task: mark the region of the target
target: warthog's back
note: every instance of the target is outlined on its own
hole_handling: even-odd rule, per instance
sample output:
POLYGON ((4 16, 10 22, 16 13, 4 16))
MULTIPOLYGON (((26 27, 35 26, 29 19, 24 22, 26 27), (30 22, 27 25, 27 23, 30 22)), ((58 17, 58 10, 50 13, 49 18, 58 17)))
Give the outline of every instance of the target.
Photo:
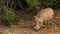
POLYGON ((37 17, 42 18, 46 20, 51 19, 53 17, 54 13, 52 9, 50 8, 45 8, 47 9, 40 10, 40 11, 37 15, 37 17))

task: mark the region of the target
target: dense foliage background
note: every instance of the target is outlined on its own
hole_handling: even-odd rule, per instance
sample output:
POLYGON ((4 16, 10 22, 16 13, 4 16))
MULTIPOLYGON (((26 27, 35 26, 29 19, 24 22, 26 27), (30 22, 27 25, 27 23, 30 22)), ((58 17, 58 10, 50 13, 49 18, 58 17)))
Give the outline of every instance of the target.
POLYGON ((22 9, 22 10, 26 9, 25 10, 28 8, 30 9, 28 10, 35 8, 35 9, 38 8, 36 9, 40 8, 44 8, 48 7, 55 8, 60 8, 60 3, 59 5, 60 1, 60 0, 56 1, 58 0, 0 0, 0 7, 3 6, 10 7, 11 9, 18 10, 22 9))

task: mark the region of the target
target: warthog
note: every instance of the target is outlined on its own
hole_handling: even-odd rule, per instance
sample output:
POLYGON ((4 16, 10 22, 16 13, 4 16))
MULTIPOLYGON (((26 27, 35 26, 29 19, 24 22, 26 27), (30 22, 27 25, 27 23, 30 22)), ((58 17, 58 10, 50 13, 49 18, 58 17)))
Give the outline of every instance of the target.
POLYGON ((46 23, 48 23, 46 22, 52 19, 53 19, 54 12, 53 9, 49 8, 45 8, 47 9, 43 9, 39 11, 41 12, 37 12, 39 13, 35 16, 35 19, 36 23, 34 27, 35 30, 39 30, 41 27, 42 25, 43 27, 43 22, 46 23))

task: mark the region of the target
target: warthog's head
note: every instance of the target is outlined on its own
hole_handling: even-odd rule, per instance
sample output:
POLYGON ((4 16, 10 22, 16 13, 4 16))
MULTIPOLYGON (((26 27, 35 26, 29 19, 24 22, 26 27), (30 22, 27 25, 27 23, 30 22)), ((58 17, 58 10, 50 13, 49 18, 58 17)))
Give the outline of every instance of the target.
POLYGON ((36 16, 35 17, 35 23, 36 21, 34 28, 35 30, 39 30, 42 24, 43 20, 39 18, 36 16))

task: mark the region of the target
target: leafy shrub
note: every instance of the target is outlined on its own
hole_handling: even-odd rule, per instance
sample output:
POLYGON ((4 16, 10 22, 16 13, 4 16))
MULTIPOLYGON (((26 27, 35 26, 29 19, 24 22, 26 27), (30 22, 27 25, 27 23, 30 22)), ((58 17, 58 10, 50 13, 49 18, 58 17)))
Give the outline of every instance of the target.
POLYGON ((33 7, 37 7, 35 8, 40 7, 41 3, 40 4, 39 0, 26 0, 27 3, 29 7, 29 9, 32 9, 33 7))
POLYGON ((53 7, 54 4, 52 0, 42 0, 44 1, 40 0, 41 4, 41 7, 53 7))
POLYGON ((18 23, 16 16, 13 10, 10 10, 6 8, 4 12, 3 19, 11 26, 19 24, 18 23))

